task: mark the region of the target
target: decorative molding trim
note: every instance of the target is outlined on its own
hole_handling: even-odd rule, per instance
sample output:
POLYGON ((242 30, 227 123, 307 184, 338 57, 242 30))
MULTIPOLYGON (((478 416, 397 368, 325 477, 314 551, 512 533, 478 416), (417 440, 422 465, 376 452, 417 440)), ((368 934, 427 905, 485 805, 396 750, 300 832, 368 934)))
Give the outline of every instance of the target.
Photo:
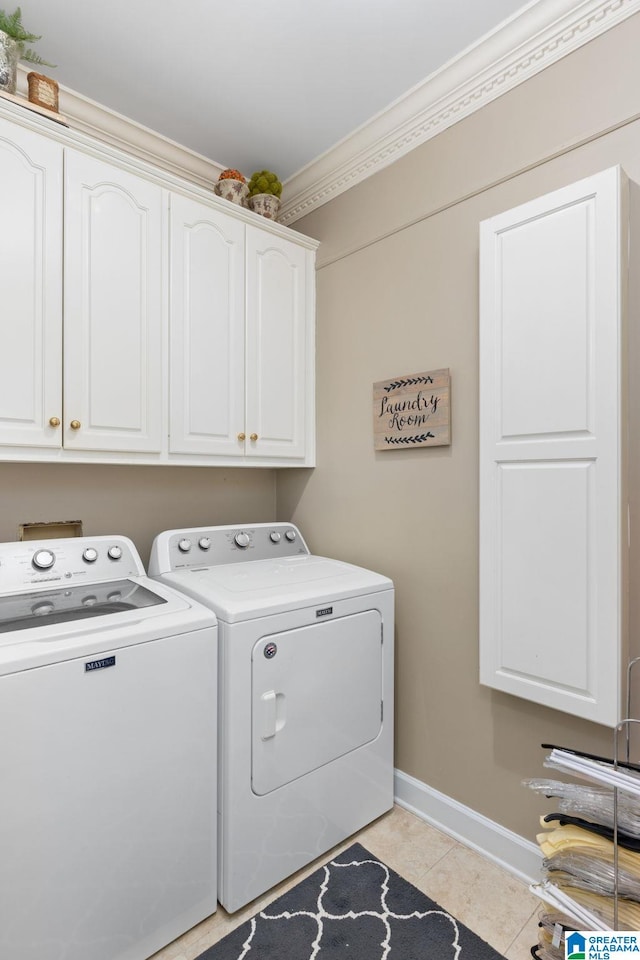
POLYGON ((280 222, 290 224, 397 160, 415 148, 639 11, 639 0, 534 0, 528 6, 393 103, 385 110, 287 180, 284 184, 288 198, 281 207, 280 222))
MULTIPOLYGON (((573 51, 640 11, 640 0, 531 0, 528 6, 423 81, 361 127, 284 182, 288 198, 282 206, 278 222, 289 225, 385 167, 573 51)), ((208 189, 225 167, 66 87, 60 86, 60 110, 70 128, 151 164, 168 173, 208 189)), ((18 93, 26 97, 28 69, 18 65, 18 93)))
POLYGON ((395 800, 398 804, 438 829, 478 852, 528 884, 540 882, 542 857, 536 845, 475 811, 399 770, 395 770, 394 781, 395 800))
MULTIPOLYGON (((69 128, 85 134, 105 144, 141 159, 175 176, 186 178, 193 183, 210 190, 213 182, 217 180, 224 167, 144 126, 62 85, 59 88, 59 108, 69 128)), ((26 77, 28 69, 18 64, 18 93, 26 98, 28 88, 26 77)))
MULTIPOLYGON (((78 149, 85 153, 115 164, 166 189, 205 203, 234 218, 259 227, 261 232, 273 234, 286 239, 294 238, 297 244, 309 250, 315 251, 319 245, 318 241, 239 205, 233 205, 213 192, 211 180, 207 178, 203 184, 198 183, 193 171, 184 173, 184 167, 180 165, 179 172, 175 172, 167 161, 161 163, 148 158, 143 152, 120 146, 104 137, 99 138, 73 127, 64 113, 52 118, 49 110, 44 117, 41 111, 35 111, 24 97, 0 95, 0 117, 55 140, 67 147, 78 149)), ((26 448, 19 458, 28 459, 26 448)), ((65 459, 73 454, 66 450, 65 459)))

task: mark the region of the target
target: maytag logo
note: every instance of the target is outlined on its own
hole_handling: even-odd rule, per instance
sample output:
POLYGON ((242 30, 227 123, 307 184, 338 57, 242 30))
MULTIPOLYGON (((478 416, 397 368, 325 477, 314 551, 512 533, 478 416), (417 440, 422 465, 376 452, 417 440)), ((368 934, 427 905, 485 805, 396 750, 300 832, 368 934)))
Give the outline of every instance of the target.
POLYGON ((333 614, 333 606, 327 607, 316 610, 316 618, 327 616, 333 614))
POLYGON ((111 667, 116 665, 116 656, 111 656, 103 659, 85 662, 85 672, 89 672, 106 668, 111 667))

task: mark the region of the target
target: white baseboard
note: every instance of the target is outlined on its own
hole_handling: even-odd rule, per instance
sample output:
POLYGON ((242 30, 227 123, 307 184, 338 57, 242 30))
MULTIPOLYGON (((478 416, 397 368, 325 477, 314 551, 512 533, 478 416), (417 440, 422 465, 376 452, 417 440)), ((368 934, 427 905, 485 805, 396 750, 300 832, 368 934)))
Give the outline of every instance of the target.
POLYGON ((535 844, 422 782, 397 769, 394 778, 395 799, 398 804, 431 825, 473 849, 527 883, 538 883, 541 878, 541 853, 535 844))

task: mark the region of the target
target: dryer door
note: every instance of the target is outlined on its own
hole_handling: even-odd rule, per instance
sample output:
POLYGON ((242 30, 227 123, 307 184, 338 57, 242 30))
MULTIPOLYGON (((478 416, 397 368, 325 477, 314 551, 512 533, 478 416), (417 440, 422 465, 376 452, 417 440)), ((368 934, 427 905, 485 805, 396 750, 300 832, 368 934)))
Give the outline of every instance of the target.
POLYGON ((382 727, 382 619, 376 609, 260 638, 252 650, 252 788, 257 795, 264 795, 375 739, 382 727))

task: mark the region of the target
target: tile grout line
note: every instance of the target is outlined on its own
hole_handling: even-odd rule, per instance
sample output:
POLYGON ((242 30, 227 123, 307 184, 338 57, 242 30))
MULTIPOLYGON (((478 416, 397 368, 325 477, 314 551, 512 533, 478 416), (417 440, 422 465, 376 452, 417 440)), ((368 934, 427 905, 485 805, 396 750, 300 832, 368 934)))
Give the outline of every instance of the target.
MULTIPOLYGON (((459 841, 453 840, 451 847, 442 853, 440 857, 425 869, 424 873, 419 874, 417 878, 417 882, 422 882, 435 867, 441 865, 444 860, 452 854, 454 853, 457 847, 464 847, 459 841)), ((401 871, 395 871, 399 873, 401 871)))
POLYGON ((524 932, 529 923, 534 916, 536 916, 539 910, 539 906, 536 906, 531 913, 527 918, 518 932, 514 937, 505 950, 505 958, 518 939, 524 932))

